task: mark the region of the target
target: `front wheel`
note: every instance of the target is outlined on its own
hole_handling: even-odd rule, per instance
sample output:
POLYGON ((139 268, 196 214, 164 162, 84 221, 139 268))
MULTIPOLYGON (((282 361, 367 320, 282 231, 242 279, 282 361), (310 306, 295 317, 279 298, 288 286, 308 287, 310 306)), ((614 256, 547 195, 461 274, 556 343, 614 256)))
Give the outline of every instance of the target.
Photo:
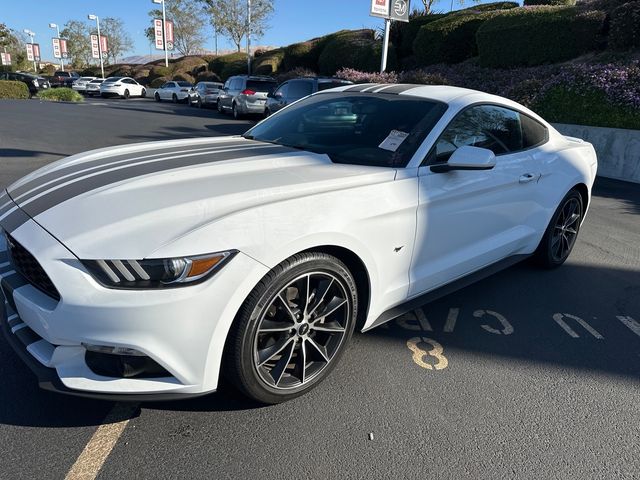
POLYGON ((561 266, 569 256, 576 242, 584 213, 584 209, 582 197, 577 190, 571 190, 563 199, 560 203, 549 224, 541 242, 535 254, 535 256, 539 264, 546 268, 555 268, 561 266))
POLYGON ((217 102, 217 109, 219 113, 224 114, 224 110, 222 105, 219 99, 217 102))
POLYGON ((173 93, 172 98, 173 103, 178 103, 178 99, 176 94, 174 94, 173 93))
POLYGON ((161 101, 160 96, 158 93, 155 93, 154 97, 156 102, 160 102, 161 101))
POLYGON ((337 258, 324 253, 308 252, 291 257, 270 271, 254 289, 241 308, 228 337, 225 360, 225 375, 248 396, 262 403, 273 404, 289 400, 308 392, 328 376, 340 358, 353 332, 358 308, 357 291, 354 278, 346 266, 337 258))

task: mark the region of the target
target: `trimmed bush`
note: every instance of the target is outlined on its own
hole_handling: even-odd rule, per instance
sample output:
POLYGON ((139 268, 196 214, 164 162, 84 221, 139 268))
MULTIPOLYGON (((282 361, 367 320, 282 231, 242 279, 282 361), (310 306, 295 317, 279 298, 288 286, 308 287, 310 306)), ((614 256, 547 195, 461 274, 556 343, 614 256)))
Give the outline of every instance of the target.
POLYGON ((463 9, 457 11, 454 13, 469 12, 481 12, 502 10, 506 10, 519 7, 519 5, 517 2, 509 1, 504 1, 500 2, 495 2, 476 5, 463 9))
POLYGON ((306 68, 313 69, 317 68, 319 53, 315 47, 317 42, 309 41, 290 45, 284 48, 283 66, 285 70, 292 70, 298 68, 306 68))
POLYGON ((252 67, 252 73, 259 75, 272 75, 279 71, 285 55, 284 49, 277 49, 263 52, 259 57, 255 58, 252 67))
POLYGON ((177 74, 173 76, 172 80, 177 81, 184 81, 192 83, 196 83, 194 77, 186 73, 180 73, 182 74, 177 74))
POLYGON ((298 67, 292 70, 281 73, 276 76, 277 83, 282 83, 288 80, 296 78, 307 77, 312 77, 317 76, 316 72, 312 70, 298 67))
POLYGON ((40 91, 37 96, 40 99, 50 101, 80 102, 84 101, 84 97, 77 92, 69 88, 55 88, 57 89, 52 89, 40 91))
POLYGON ((477 31, 477 41, 481 65, 491 67, 510 67, 562 62, 598 48, 601 40, 600 35, 604 26, 606 14, 601 11, 582 12, 575 7, 543 7, 515 9, 507 11, 486 21, 477 31))
POLYGON ((149 83, 150 88, 156 88, 154 89, 160 88, 163 84, 167 82, 169 80, 165 77, 158 77, 154 79, 149 83))
POLYGON ((542 5, 561 6, 572 6, 576 5, 576 0, 524 0, 524 6, 538 6, 542 5))
POLYGON ((478 48, 476 42, 476 33, 482 24, 497 15, 497 12, 470 13, 449 15, 421 27, 416 37, 413 47, 418 65, 430 65, 440 63, 458 63, 478 55, 478 48))
POLYGON ((400 58, 411 56, 413 53, 413 45, 417 35, 421 27, 445 16, 444 14, 431 14, 427 15, 417 16, 411 19, 408 23, 394 22, 398 31, 397 32, 393 41, 397 47, 397 53, 400 58))
POLYGON ((0 80, 0 99, 28 99, 30 95, 27 85, 25 83, 18 81, 8 81, 0 80))
POLYGON ((224 81, 232 75, 247 74, 247 55, 241 51, 234 53, 217 57, 209 63, 209 70, 215 73, 224 81))
POLYGON ((535 104, 532 108, 548 121, 553 122, 617 128, 640 129, 640 110, 617 105, 610 102, 604 92, 596 90, 585 90, 580 92, 561 86, 550 88, 535 104))
POLYGON ((201 73, 196 77, 196 82, 221 82, 221 80, 219 76, 212 72, 206 71, 201 73))
MULTIPOLYGON (((358 30, 356 31, 345 31, 334 34, 328 39, 318 61, 319 72, 324 75, 332 75, 341 68, 349 68, 369 72, 376 71, 379 67, 381 55, 381 43, 375 40, 374 30, 358 30)), ((389 70, 393 69, 396 62, 395 52, 390 48, 389 63, 389 70)))
POLYGON ((634 1, 620 6, 613 10, 610 21, 609 40, 609 46, 614 49, 623 50, 634 47, 640 47, 640 1, 634 1))
POLYGON ((162 66, 153 66, 150 70, 148 77, 152 81, 157 78, 162 77, 167 77, 171 75, 171 71, 168 67, 162 66))

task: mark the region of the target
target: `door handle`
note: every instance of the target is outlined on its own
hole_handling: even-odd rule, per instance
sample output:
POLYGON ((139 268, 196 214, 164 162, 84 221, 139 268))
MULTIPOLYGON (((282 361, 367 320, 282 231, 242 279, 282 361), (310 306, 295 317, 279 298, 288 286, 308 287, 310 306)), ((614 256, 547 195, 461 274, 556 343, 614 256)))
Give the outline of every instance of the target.
POLYGON ((519 181, 520 184, 525 184, 533 181, 537 179, 539 176, 531 173, 527 173, 520 176, 519 181))

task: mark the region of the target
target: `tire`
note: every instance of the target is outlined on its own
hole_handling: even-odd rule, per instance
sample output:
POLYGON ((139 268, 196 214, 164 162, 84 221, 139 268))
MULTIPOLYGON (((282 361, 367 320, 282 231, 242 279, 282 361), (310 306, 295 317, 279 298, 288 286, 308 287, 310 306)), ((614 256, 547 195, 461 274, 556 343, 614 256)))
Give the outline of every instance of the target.
POLYGON ((158 93, 156 92, 154 95, 155 101, 157 102, 161 102, 161 99, 158 93))
POLYGON ((264 118, 268 118, 272 114, 270 110, 268 108, 266 109, 265 110, 263 116, 264 118))
POLYGON ((580 229, 581 224, 584 214, 584 209, 582 197, 576 189, 573 189, 563 198, 555 212, 535 253, 534 257, 537 263, 544 268, 551 269, 559 267, 566 261, 575 245, 580 229))
POLYGON ((202 102, 200 98, 198 98, 197 105, 198 108, 201 109, 203 108, 203 106, 202 102))
POLYGON ((225 113, 224 109, 220 101, 218 99, 217 104, 217 109, 219 113, 224 114, 226 114, 225 113))
POLYGON ((232 114, 234 118, 234 119, 238 120, 242 119, 242 116, 238 110, 236 105, 235 102, 232 106, 232 114))
POLYGON ((129 99, 130 97, 130 93, 128 89, 124 91, 124 94, 122 98, 125 99, 129 99))
POLYGON ((238 313, 227 339, 224 361, 224 375, 247 396, 263 404, 275 404, 290 400, 308 392, 327 377, 340 359, 353 332, 358 309, 357 289, 352 274, 340 260, 330 255, 314 251, 295 255, 271 270, 252 291, 238 313), (304 293, 309 284, 310 294, 304 293))
POLYGON ((142 89, 141 93, 140 97, 141 95, 141 98, 146 98, 146 89, 142 89))
POLYGON ((172 98, 173 103, 178 103, 178 99, 176 94, 174 94, 173 93, 172 98))

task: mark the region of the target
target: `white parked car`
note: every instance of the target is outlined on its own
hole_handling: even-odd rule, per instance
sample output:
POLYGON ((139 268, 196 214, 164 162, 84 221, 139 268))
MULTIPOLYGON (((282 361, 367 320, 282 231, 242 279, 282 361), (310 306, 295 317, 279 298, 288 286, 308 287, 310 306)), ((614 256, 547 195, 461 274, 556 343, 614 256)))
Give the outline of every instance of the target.
POLYGON ((92 80, 86 85, 85 93, 89 96, 100 95, 100 86, 104 81, 106 79, 101 78, 97 78, 92 80))
POLYGON ((80 77, 80 78, 74 81, 72 85, 72 89, 80 93, 85 93, 87 88, 87 85, 93 80, 97 78, 95 77, 80 77))
POLYGON ((154 95, 156 101, 166 100, 170 100, 175 103, 187 101, 192 90, 193 86, 190 82, 182 81, 171 81, 166 83, 157 89, 154 95))
POLYGON ((109 77, 100 84, 100 93, 102 97, 117 96, 121 98, 127 99, 131 97, 146 97, 146 89, 135 80, 129 77, 109 77))
POLYGON ((208 138, 154 142, 96 150, 53 163, 12 184, 0 198, 0 224, 7 234, 0 253, 0 278, 6 301, 3 329, 10 342, 39 377, 44 388, 81 395, 131 399, 181 398, 216 391, 222 373, 259 402, 276 403, 301 395, 325 379, 342 354, 356 325, 365 332, 419 305, 532 255, 545 267, 559 267, 570 255, 589 204, 598 161, 591 143, 563 136, 536 114, 514 102, 479 92, 446 86, 358 85, 323 91, 288 106, 249 130, 243 137, 208 138))

